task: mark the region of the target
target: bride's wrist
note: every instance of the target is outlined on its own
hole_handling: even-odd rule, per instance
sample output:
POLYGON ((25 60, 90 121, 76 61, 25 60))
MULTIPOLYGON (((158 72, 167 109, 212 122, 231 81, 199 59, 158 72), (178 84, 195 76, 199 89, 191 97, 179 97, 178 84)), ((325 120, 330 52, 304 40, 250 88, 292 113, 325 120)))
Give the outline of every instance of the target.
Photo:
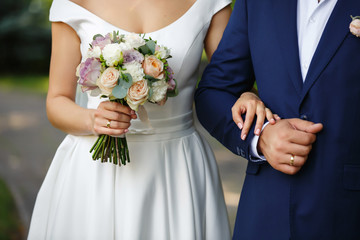
POLYGON ((88 113, 88 118, 87 116, 85 122, 86 128, 88 133, 92 135, 96 135, 95 132, 94 128, 95 114, 95 110, 93 109, 87 109, 88 113))

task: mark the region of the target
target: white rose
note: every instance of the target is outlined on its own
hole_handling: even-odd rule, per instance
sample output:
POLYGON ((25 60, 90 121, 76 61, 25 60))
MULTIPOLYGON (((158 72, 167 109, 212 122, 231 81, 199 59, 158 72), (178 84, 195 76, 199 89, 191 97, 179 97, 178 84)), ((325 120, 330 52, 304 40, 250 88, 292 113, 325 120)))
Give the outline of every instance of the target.
POLYGON ((122 46, 121 45, 117 43, 112 43, 114 44, 109 44, 104 47, 103 50, 103 57, 105 60, 107 65, 111 67, 118 64, 123 58, 122 50, 122 46))
POLYGON ((98 58, 99 60, 101 53, 101 48, 99 46, 95 46, 94 48, 88 50, 87 57, 90 58, 98 58))
POLYGON ((170 55, 170 51, 167 47, 161 46, 157 49, 157 50, 155 54, 158 58, 163 59, 165 59, 169 57, 170 55))
POLYGON ((161 80, 154 82, 152 85, 153 93, 149 101, 156 103, 157 103, 163 100, 166 96, 167 91, 168 87, 168 85, 165 80, 161 80))
POLYGON ((126 44, 127 44, 132 48, 139 48, 141 46, 145 45, 145 40, 138 35, 139 34, 132 33, 131 34, 125 35, 124 39, 126 44))
POLYGON ((102 93, 103 94, 109 96, 112 92, 113 88, 117 85, 117 82, 119 78, 120 72, 116 69, 112 67, 110 67, 105 70, 97 81, 97 85, 98 85, 102 93))
POLYGON ((145 76, 144 71, 141 64, 137 62, 133 61, 133 62, 126 63, 122 66, 127 70, 123 71, 123 73, 128 73, 132 76, 133 82, 135 82, 143 80, 144 76, 145 76))
POLYGON ((360 19, 358 18, 353 18, 353 20, 350 25, 349 28, 350 28, 350 32, 357 37, 360 37, 360 19))
POLYGON ((119 44, 123 52, 124 51, 133 49, 129 44, 122 42, 119 44))

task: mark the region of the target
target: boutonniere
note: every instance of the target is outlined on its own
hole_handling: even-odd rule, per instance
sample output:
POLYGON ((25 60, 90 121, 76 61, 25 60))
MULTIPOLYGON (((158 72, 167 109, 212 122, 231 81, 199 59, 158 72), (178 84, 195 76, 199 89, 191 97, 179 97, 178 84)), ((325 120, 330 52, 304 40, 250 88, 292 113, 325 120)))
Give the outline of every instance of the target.
POLYGON ((350 27, 350 32, 357 37, 360 37, 360 16, 354 16, 356 17, 351 16, 352 20, 352 22, 350 24, 349 29, 350 27))

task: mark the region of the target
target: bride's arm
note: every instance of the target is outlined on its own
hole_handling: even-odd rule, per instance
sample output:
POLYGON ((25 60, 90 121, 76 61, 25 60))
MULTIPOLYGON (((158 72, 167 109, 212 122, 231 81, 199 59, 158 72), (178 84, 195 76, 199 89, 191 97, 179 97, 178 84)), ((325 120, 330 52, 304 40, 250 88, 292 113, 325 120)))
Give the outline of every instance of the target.
MULTIPOLYGON (((251 127, 251 126, 256 114, 256 125, 254 129, 254 133, 259 136, 261 129, 264 122, 265 118, 272 124, 276 123, 275 122, 274 118, 278 120, 279 118, 276 114, 272 114, 271 110, 265 107, 263 103, 255 93, 251 92, 247 92, 242 94, 233 106, 232 110, 233 120, 241 130, 242 128, 241 136, 244 141, 251 127), (240 114, 246 114, 245 122, 243 120, 240 114)), ((228 22, 232 11, 230 5, 223 9, 213 16, 204 44, 206 55, 210 62, 210 60, 218 45, 228 22)))
POLYGON ((66 24, 62 23, 52 23, 52 48, 49 79, 49 88, 46 103, 47 115, 50 122, 57 128, 63 131, 71 134, 80 135, 98 134, 119 135, 123 134, 130 125, 130 120, 136 117, 130 108, 122 106, 121 104, 106 102, 101 103, 97 109, 86 109, 79 106, 75 103, 75 98, 77 83, 77 79, 75 75, 77 67, 81 61, 80 44, 80 40, 74 30, 66 24), (111 120, 111 128, 106 128, 107 120, 111 120))
POLYGON ((227 6, 215 14, 212 19, 205 39, 204 42, 204 46, 208 61, 210 61, 212 56, 216 49, 222 37, 224 31, 229 20, 232 11, 230 5, 227 6))

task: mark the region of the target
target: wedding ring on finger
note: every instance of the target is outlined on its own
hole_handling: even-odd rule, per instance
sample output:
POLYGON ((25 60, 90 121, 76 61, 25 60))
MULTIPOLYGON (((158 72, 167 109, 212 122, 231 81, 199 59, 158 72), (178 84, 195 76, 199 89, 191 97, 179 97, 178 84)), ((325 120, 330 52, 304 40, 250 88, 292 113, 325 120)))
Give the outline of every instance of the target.
POLYGON ((106 126, 108 128, 110 128, 111 121, 109 120, 108 119, 106 126))
POLYGON ((291 154, 290 161, 290 166, 294 166, 294 162, 295 156, 291 154))

